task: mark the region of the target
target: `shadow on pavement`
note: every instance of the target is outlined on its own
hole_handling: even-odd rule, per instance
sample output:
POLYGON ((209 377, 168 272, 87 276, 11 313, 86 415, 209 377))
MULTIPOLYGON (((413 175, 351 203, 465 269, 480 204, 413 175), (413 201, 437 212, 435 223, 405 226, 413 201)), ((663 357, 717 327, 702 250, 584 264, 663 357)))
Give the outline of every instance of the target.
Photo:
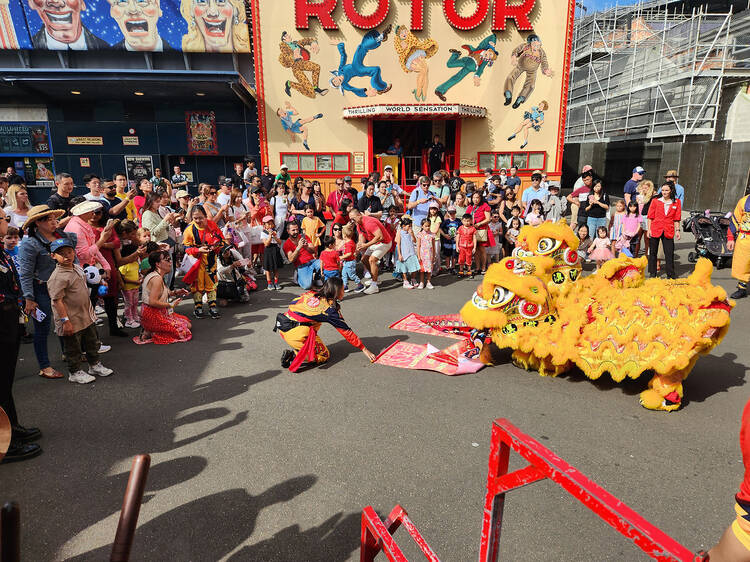
POLYGON ((720 356, 710 355, 701 357, 691 375, 688 376, 684 384, 684 394, 683 407, 692 402, 702 402, 720 392, 728 392, 730 388, 745 385, 745 374, 748 368, 743 364, 737 362, 738 356, 732 353, 726 353, 720 356))
POLYGON ((343 562, 350 559, 351 554, 359 549, 361 513, 344 514, 339 512, 328 519, 320 525, 306 530, 301 530, 299 525, 292 525, 281 530, 271 538, 243 548, 228 559, 234 562, 249 560, 264 561, 281 561, 304 560, 308 562, 343 562))
MULTIPOLYGON (((311 488, 318 479, 312 475, 306 475, 287 480, 270 488, 258 496, 253 496, 243 489, 236 488, 209 495, 184 504, 140 525, 136 532, 131 556, 131 560, 217 560, 226 556, 252 535, 261 510, 272 505, 289 501, 311 488)), ((69 559, 80 562, 106 560, 110 551, 109 545, 69 559)), ((280 560, 285 558, 262 557, 258 558, 249 557, 248 560, 280 560)))

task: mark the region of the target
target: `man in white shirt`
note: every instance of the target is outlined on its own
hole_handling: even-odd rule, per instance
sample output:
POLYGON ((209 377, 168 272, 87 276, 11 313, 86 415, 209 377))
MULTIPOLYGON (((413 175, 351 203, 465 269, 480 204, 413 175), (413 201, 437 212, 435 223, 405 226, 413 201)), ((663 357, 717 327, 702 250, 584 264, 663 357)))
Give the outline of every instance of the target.
POLYGON ((217 205, 222 206, 229 204, 231 197, 231 192, 233 184, 232 180, 229 178, 225 178, 220 185, 220 192, 217 197, 217 205))
POLYGON ((243 179, 246 185, 249 184, 253 176, 257 176, 258 173, 255 167, 255 162, 251 160, 247 162, 246 168, 243 174, 243 179))
POLYGON ((101 190, 101 179, 95 174, 86 174, 83 179, 84 183, 89 190, 89 192, 83 196, 88 200, 100 200, 106 202, 109 209, 109 206, 104 195, 101 190))

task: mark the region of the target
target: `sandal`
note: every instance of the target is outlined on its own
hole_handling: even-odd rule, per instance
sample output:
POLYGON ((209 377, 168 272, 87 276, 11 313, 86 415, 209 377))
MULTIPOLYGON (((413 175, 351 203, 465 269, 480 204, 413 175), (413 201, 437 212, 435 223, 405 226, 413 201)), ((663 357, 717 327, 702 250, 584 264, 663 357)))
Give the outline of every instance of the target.
POLYGON ((58 371, 53 369, 52 373, 45 372, 44 370, 40 370, 38 374, 41 377, 49 379, 57 379, 62 378, 66 375, 58 371))

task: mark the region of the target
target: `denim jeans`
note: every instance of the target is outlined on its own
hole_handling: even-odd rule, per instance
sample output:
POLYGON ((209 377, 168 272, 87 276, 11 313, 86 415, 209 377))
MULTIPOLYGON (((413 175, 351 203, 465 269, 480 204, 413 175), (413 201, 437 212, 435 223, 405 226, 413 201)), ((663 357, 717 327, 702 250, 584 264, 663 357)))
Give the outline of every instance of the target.
POLYGON ((34 328, 33 346, 40 370, 50 367, 50 362, 48 354, 48 346, 47 342, 53 317, 51 302, 46 283, 41 284, 34 280, 34 301, 38 304, 38 308, 47 316, 40 322, 32 316, 34 328))
MULTIPOLYGON (((588 217, 587 220, 587 224, 589 231, 589 235, 592 239, 596 239, 598 237, 597 232, 597 228, 601 226, 607 227, 607 218, 605 217, 600 218, 588 217)), ((609 236, 609 234, 606 235, 609 236)))
POLYGON ((316 272, 321 273, 321 263, 319 259, 315 259, 297 267, 297 282, 300 287, 306 290, 312 288, 314 273, 316 272))
POLYGON ((344 261, 342 267, 342 277, 345 288, 348 284, 348 281, 351 280, 360 285, 361 281, 356 272, 356 260, 344 261))

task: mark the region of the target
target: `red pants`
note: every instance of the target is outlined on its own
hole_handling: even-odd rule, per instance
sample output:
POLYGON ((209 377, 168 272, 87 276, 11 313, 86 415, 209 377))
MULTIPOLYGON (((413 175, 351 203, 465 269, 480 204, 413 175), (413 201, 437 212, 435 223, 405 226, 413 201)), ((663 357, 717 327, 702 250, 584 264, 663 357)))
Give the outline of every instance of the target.
POLYGON ((471 267, 472 263, 473 254, 471 248, 459 248, 458 265, 466 265, 471 267))

